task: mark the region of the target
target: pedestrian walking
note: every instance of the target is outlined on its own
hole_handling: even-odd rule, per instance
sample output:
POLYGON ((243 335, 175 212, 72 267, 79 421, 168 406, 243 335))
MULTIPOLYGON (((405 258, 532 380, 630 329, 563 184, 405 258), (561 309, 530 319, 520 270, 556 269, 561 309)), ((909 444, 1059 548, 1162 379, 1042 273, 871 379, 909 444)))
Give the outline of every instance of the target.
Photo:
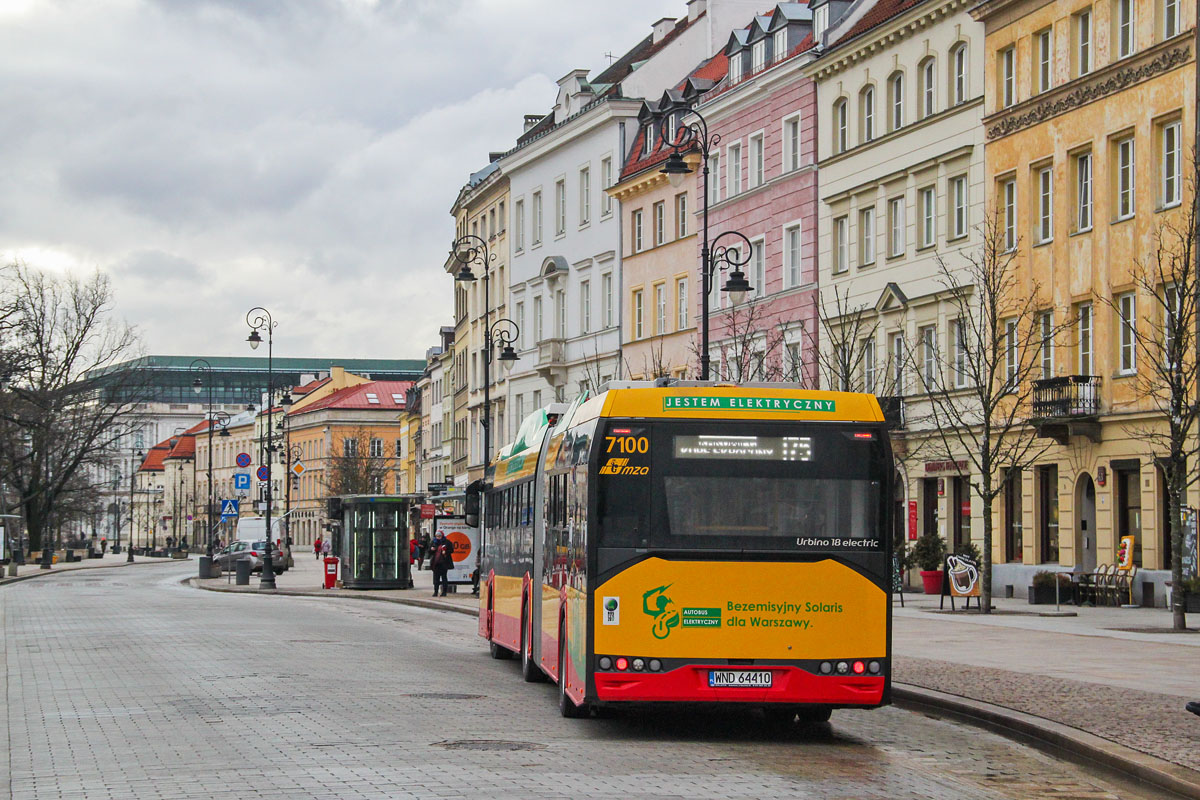
POLYGON ((331 553, 332 548, 330 539, 324 539, 321 546, 321 552, 323 556, 328 557, 331 553))
POLYGON ((430 536, 428 532, 422 532, 420 539, 420 550, 418 556, 419 562, 422 562, 429 557, 430 545, 430 536))
POLYGON ((313 544, 313 550, 316 561, 321 559, 323 543, 322 537, 319 534, 313 544))
POLYGON ((418 540, 415 537, 410 540, 410 567, 415 563, 417 563, 419 548, 418 540))
POLYGON ((433 572, 433 596, 437 598, 439 585, 441 586, 443 598, 447 595, 448 582, 447 578, 449 569, 453 566, 453 558, 454 546, 453 542, 446 538, 443 532, 439 530, 431 543, 432 552, 431 559, 431 568, 433 572))

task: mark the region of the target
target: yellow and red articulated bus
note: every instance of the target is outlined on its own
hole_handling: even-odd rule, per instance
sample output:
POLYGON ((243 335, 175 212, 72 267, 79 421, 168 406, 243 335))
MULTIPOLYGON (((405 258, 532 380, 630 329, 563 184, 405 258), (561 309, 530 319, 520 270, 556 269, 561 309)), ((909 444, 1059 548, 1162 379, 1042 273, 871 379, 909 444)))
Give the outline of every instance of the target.
POLYGON ((780 384, 726 386, 700 382, 610 383, 600 394, 535 412, 489 468, 483 483, 480 630, 496 659, 519 655, 525 680, 555 680, 562 714, 579 717, 594 707, 665 703, 733 703, 760 707, 773 719, 827 719, 832 708, 870 708, 890 703, 893 459, 883 415, 873 395, 808 391, 780 384))

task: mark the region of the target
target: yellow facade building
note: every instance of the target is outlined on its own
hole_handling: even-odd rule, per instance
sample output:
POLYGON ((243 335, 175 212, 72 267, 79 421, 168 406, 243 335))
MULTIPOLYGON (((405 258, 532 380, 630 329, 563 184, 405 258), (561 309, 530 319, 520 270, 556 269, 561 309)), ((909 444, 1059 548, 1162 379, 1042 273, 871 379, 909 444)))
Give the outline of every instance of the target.
POLYGON ((973 8, 972 15, 985 24, 985 189, 1003 247, 1015 249, 1020 295, 1037 298, 1039 328, 1054 332, 1043 352, 1029 420, 1048 449, 1010 485, 997 519, 995 590, 1002 597, 1007 586, 1022 596, 1034 569, 1088 569, 1115 561, 1120 536, 1135 537, 1134 559, 1140 568, 1137 600, 1162 606, 1169 557, 1163 477, 1148 443, 1135 435, 1137 426, 1155 425, 1155 408, 1139 389, 1138 358, 1131 331, 1162 324, 1156 301, 1135 287, 1134 266, 1154 252, 1157 230, 1182 216, 1195 121, 1194 0, 1074 0, 1048 3, 1025 0, 989 0, 973 8))

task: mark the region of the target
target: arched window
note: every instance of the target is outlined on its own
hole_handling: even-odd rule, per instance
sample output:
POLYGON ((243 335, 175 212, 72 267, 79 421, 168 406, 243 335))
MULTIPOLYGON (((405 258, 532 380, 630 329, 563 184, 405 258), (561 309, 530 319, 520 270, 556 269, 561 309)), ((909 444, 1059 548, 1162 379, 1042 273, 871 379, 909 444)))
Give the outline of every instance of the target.
POLYGON ((902 72, 896 72, 888 80, 889 102, 889 128, 894 131, 904 126, 904 76, 902 72))
POLYGON ((833 119, 834 123, 834 132, 835 152, 838 153, 844 152, 848 147, 848 104, 846 98, 841 98, 835 102, 834 107, 833 119))
POLYGON ((951 77, 950 92, 952 105, 957 105, 966 101, 968 93, 968 73, 967 44, 963 42, 955 45, 951 50, 950 58, 951 68, 951 77))
POLYGON ((862 91, 860 97, 860 142, 871 142, 875 137, 875 99, 874 86, 867 86, 862 91))
POLYGON ((921 118, 927 118, 936 112, 936 61, 931 57, 922 61, 919 66, 920 74, 920 90, 921 118))

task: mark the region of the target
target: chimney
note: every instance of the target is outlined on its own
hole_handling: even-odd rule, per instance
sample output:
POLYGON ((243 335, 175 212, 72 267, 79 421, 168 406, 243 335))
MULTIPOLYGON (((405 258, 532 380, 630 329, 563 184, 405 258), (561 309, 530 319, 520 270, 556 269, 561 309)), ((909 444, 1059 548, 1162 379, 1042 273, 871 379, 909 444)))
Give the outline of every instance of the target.
POLYGON ((688 0, 687 4, 688 14, 688 19, 689 23, 693 21, 706 11, 707 0, 688 0))
POLYGON ((653 34, 652 43, 657 44, 663 40, 674 28, 676 20, 672 17, 666 17, 656 22, 652 25, 653 34))
POLYGON ((527 131, 537 124, 541 120, 544 115, 540 114, 526 114, 524 117, 523 132, 527 131))
POLYGON ((330 377, 334 388, 343 388, 345 385, 345 372, 343 367, 339 366, 331 366, 330 371, 330 377))

